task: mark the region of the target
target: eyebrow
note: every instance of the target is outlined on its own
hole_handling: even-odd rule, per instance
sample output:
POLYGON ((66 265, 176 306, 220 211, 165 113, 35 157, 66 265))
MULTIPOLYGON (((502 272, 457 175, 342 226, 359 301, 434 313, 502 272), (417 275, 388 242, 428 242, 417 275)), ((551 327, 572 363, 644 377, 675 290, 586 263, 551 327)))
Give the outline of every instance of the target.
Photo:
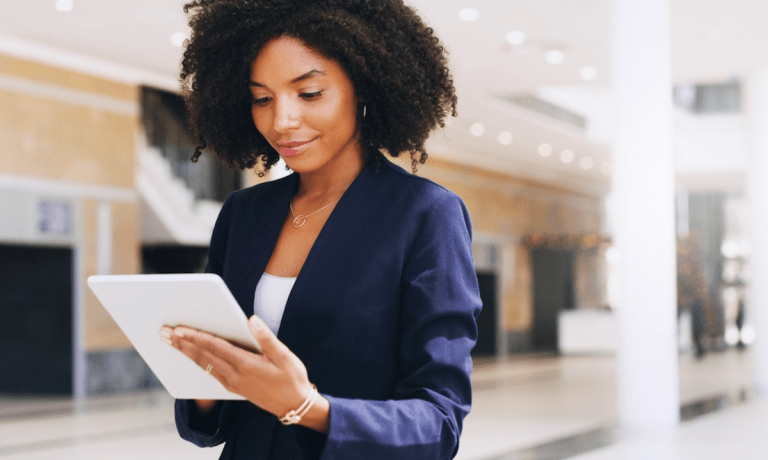
MULTIPOLYGON (((324 76, 326 72, 314 69, 306 73, 291 80, 290 83, 293 84, 317 76, 324 76)), ((264 85, 258 82, 250 81, 249 84, 251 86, 260 87, 264 87, 264 85)))

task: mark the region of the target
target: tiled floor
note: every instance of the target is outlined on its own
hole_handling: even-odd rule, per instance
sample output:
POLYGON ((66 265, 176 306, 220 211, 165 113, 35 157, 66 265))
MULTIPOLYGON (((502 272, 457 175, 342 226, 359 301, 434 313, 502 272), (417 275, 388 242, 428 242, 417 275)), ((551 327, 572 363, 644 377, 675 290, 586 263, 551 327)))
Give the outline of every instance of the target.
MULTIPOLYGON (((536 357, 477 363, 473 379, 475 388, 473 410, 466 420, 458 460, 549 460, 571 458, 582 460, 631 459, 747 459, 768 457, 768 436, 763 435, 768 421, 768 400, 754 398, 682 424, 675 432, 627 434, 615 428, 614 359, 606 356, 536 357)), ((155 459, 217 459, 220 449, 199 449, 177 438, 173 423, 172 400, 162 392, 93 399, 83 403, 54 399, 22 399, 0 398, 0 460, 155 459)), ((749 354, 734 352, 709 355, 699 362, 685 355, 680 358, 682 402, 689 403, 724 394, 738 395, 740 390, 751 386, 749 354)), ((711 401, 697 406, 706 410, 719 404, 711 401)))

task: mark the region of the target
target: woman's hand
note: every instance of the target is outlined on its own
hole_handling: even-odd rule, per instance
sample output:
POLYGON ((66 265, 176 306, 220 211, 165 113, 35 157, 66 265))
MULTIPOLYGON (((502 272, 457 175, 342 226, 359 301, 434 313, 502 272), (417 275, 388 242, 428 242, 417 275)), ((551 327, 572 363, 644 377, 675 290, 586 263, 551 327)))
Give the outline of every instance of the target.
MULTIPOLYGON (((201 368, 207 369, 210 364, 210 374, 222 383, 227 390, 243 396, 257 406, 279 417, 299 407, 309 395, 312 388, 308 378, 306 368, 299 358, 282 343, 256 315, 249 319, 249 328, 254 337, 262 347, 262 354, 254 353, 234 345, 223 339, 204 332, 183 326, 172 328, 166 326, 161 331, 161 335, 170 339, 171 344, 198 364, 201 368)), ((319 396, 310 410, 302 419, 300 424, 324 433, 328 432, 329 404, 325 398, 319 396)))

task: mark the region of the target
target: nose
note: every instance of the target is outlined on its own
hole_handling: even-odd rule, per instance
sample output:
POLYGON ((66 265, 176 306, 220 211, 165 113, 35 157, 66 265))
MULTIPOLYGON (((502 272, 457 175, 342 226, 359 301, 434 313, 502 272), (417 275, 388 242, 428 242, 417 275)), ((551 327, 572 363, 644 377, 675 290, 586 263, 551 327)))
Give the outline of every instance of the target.
POLYGON ((282 133, 297 129, 301 124, 300 110, 297 103, 286 98, 280 98, 275 101, 274 110, 274 118, 273 122, 275 131, 282 133))

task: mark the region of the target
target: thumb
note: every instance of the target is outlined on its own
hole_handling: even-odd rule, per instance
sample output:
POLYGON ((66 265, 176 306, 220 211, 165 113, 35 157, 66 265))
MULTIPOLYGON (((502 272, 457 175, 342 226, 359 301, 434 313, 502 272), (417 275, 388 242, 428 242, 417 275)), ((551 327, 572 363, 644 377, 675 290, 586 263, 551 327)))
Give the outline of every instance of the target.
POLYGON ((251 333, 256 340, 262 347, 262 353, 272 361, 276 363, 285 359, 286 355, 290 354, 288 348, 281 342, 277 338, 263 320, 256 315, 252 315, 247 322, 251 333))

